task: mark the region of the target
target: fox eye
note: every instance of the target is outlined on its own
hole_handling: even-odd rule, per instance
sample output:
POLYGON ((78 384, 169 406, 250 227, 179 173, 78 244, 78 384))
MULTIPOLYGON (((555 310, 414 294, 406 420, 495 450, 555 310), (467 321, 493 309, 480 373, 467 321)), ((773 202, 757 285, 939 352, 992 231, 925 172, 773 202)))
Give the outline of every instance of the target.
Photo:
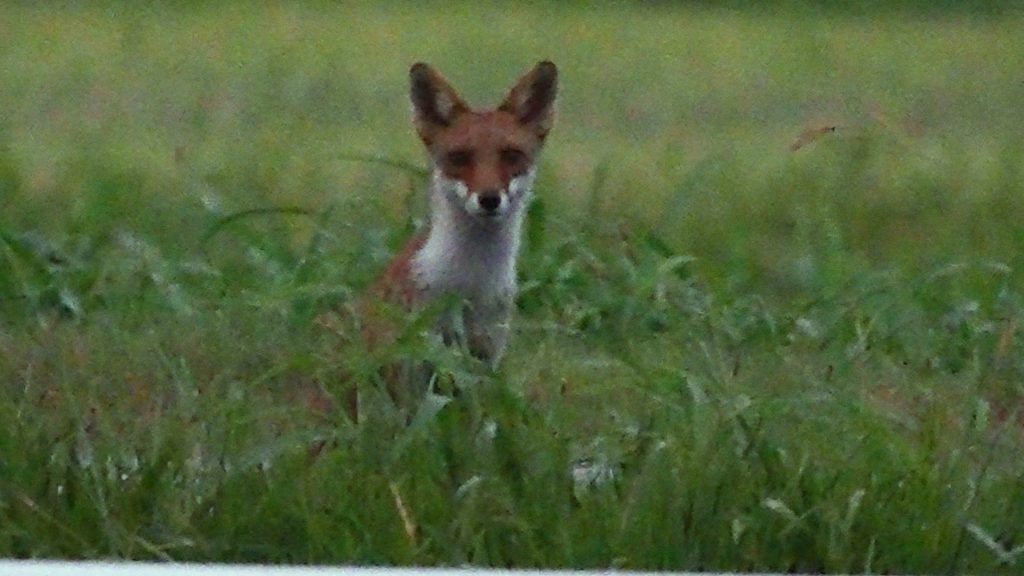
POLYGON ((445 160, 448 165, 454 168, 464 168, 470 165, 472 161, 472 153, 467 150, 454 150, 447 153, 445 157, 445 160))
POLYGON ((505 148, 500 151, 501 162, 508 166, 513 166, 521 164, 526 158, 526 154, 521 150, 514 148, 505 148))

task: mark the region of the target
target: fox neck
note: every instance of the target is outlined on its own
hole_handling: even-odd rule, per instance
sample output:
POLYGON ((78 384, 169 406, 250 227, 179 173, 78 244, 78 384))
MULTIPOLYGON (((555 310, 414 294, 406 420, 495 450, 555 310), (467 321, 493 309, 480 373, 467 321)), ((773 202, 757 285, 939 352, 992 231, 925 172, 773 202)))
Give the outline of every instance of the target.
POLYGON ((532 170, 522 191, 505 216, 496 220, 485 220, 469 214, 452 200, 439 171, 435 170, 430 192, 431 216, 429 233, 423 247, 415 257, 414 269, 420 290, 429 298, 448 293, 453 293, 470 300, 486 302, 513 298, 516 290, 516 262, 521 239, 521 230, 532 185, 532 170))

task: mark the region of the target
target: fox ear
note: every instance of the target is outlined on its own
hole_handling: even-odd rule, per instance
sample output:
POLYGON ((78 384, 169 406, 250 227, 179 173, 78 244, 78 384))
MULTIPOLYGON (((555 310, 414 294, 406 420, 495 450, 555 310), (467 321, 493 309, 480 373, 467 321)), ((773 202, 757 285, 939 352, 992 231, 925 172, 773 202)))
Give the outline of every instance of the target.
POLYGON ((424 63, 415 63, 410 70, 410 96, 413 106, 415 125, 422 140, 429 146, 437 130, 449 126, 458 115, 467 111, 468 107, 455 91, 434 68, 424 63))
POLYGON ((551 61, 541 61, 534 68, 519 79, 509 92, 499 109, 513 114, 518 120, 522 124, 532 127, 536 134, 542 139, 546 136, 553 123, 554 111, 554 103, 557 92, 557 68, 551 61))

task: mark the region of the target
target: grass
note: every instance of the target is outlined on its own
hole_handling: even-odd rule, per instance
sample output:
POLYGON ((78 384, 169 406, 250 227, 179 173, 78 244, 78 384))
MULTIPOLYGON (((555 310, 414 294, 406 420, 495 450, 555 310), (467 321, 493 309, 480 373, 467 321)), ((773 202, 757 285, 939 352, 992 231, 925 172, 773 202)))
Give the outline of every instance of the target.
POLYGON ((612 4, 585 11, 559 4, 376 7, 371 4, 250 7, 70 3, 49 9, 5 4, 0 14, 0 277, 0 556, 286 562, 901 573, 1019 573, 1024 564, 1024 429, 1024 201, 1020 16, 883 12, 870 19, 841 11, 748 11, 612 4), (522 260, 519 308, 510 354, 496 374, 420 335, 429 318, 412 318, 395 348, 370 354, 345 323, 325 329, 322 313, 347 309, 423 218, 421 154, 408 122, 405 69, 416 59, 433 62, 476 103, 494 102, 522 69, 548 56, 564 73, 560 116, 544 160, 522 260), (410 423, 375 391, 377 366, 395 356, 428 359, 438 366, 440 393, 426 397, 410 423), (351 379, 362 383, 373 407, 367 421, 354 426, 330 403, 351 379), (803 131, 821 136, 789 150, 803 131))

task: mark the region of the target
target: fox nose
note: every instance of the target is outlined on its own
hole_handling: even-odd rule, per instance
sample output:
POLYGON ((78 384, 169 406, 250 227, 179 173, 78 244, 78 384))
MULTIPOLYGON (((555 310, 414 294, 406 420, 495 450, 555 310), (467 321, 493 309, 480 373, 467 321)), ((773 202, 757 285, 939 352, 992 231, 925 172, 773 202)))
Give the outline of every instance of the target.
POLYGON ((489 213, 494 213, 501 206, 501 196, 498 194, 479 195, 479 206, 489 213))

